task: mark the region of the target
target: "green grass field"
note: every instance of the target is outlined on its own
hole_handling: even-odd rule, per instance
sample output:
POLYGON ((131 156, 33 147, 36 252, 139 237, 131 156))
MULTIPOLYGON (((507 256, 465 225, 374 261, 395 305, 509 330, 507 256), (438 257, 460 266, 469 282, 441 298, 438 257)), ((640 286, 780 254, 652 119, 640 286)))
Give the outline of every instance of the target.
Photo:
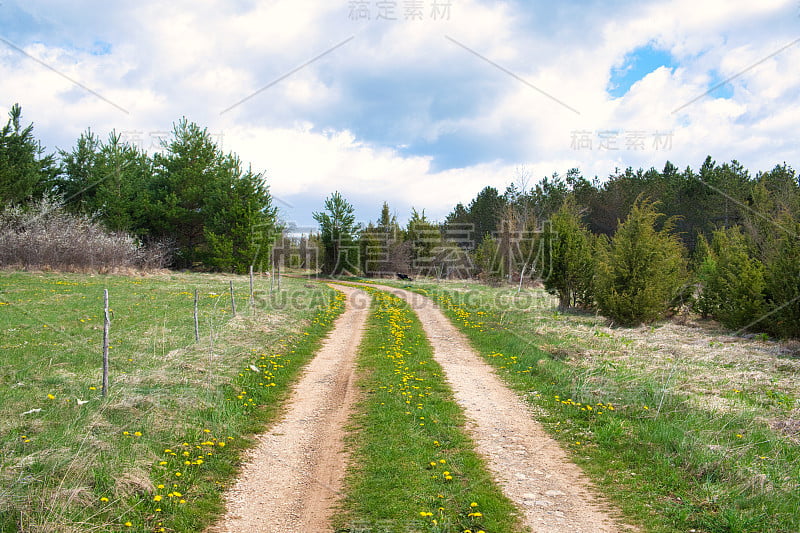
MULTIPOLYGON (((283 290, 270 297, 268 282, 259 279, 254 310, 248 304, 248 280, 244 277, 169 273, 144 277, 64 274, 1 273, 0 282, 0 532, 154 531, 199 532, 222 512, 222 492, 236 474, 241 453, 277 415, 292 383, 342 309, 342 293, 299 279, 283 279, 283 290), (111 305, 111 385, 108 397, 101 397, 102 289, 109 289, 111 305), (201 342, 195 342, 192 312, 194 288, 199 290, 201 342), (232 318, 227 286, 234 280, 239 316, 232 318)), ((734 339, 715 328, 663 324, 648 328, 610 328, 596 315, 557 313, 554 300, 539 289, 488 288, 474 283, 414 283, 411 287, 433 298, 506 382, 528 400, 550 434, 557 438, 632 523, 643 531, 716 533, 791 532, 800 531, 800 447, 798 443, 799 360, 790 347, 758 339, 734 339)), ((512 508, 489 478, 462 427, 463 421, 418 322, 405 304, 383 293, 377 293, 359 359, 362 395, 348 441, 354 457, 337 526, 344 532, 400 528, 431 533, 462 531, 508 532, 519 530, 512 508)))
POLYGON ((800 396, 796 356, 773 343, 732 339, 718 330, 659 325, 651 328, 611 329, 596 315, 557 313, 555 301, 542 290, 525 290, 518 294, 515 288, 492 288, 470 283, 415 283, 412 288, 433 298, 507 383, 532 403, 549 433, 560 441, 633 523, 650 532, 692 531, 713 533, 800 532, 800 451, 797 416, 800 396))
POLYGON ((342 296, 323 285, 283 279, 283 290, 270 296, 268 282, 259 280, 254 310, 249 307, 249 282, 243 277, 191 274, 170 274, 138 277, 62 274, 1 273, 0 282, 0 531, 70 532, 75 531, 199 531, 221 511, 221 492, 235 474, 239 454, 276 413, 300 367, 310 358, 342 307, 342 296), (109 290, 112 311, 109 395, 101 398, 103 289, 109 290), (196 288, 200 295, 200 342, 194 342, 193 297, 196 288), (239 315, 232 319, 228 281, 234 280, 239 315))

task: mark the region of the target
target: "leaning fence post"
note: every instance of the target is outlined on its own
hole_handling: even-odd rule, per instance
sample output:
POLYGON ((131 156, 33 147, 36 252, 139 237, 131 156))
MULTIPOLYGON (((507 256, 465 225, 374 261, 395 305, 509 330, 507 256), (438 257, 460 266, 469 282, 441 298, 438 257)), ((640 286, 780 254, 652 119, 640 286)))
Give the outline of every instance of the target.
POLYGON ((249 298, 249 303, 252 313, 254 306, 254 288, 253 271, 253 267, 254 266, 250 265, 249 270, 249 287, 250 291, 249 298))
POLYGON ((102 388, 102 395, 104 398, 107 394, 109 386, 109 362, 108 358, 109 350, 109 331, 110 327, 109 306, 109 301, 108 290, 104 288, 104 318, 103 341, 103 365, 102 388))
POLYGON ((198 290, 199 289, 195 288, 194 293, 194 323, 195 337, 197 343, 200 339, 199 330, 198 303, 198 290))
POLYGON ((273 293, 274 283, 275 269, 274 258, 273 258, 271 267, 270 282, 270 293, 273 293))
POLYGON ((236 317, 236 307, 234 293, 233 282, 231 279, 230 284, 230 295, 231 299, 232 315, 234 317, 236 317))

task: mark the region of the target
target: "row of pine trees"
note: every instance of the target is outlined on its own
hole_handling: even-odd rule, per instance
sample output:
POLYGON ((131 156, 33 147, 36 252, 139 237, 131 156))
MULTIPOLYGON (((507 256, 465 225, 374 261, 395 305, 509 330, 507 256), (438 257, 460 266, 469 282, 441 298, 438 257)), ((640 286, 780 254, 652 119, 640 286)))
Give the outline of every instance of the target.
POLYGON ((376 221, 359 225, 352 205, 336 191, 313 216, 319 224, 319 234, 293 236, 280 221, 262 174, 244 166, 235 154, 222 152, 205 129, 184 119, 177 122, 162 151, 150 154, 122 141, 113 131, 105 141, 89 131, 81 135, 73 148, 47 155, 33 135, 33 125, 23 126, 20 106, 14 105, 0 134, 0 204, 17 208, 38 199, 56 198, 65 212, 93 218, 111 232, 123 232, 145 243, 169 243, 171 267, 243 272, 252 266, 262 271, 274 262, 329 274, 429 276, 439 278, 477 278, 491 283, 538 281, 559 299, 560 308, 594 309, 621 325, 648 323, 679 311, 692 310, 736 330, 764 332, 782 337, 800 336, 800 185, 793 169, 785 163, 753 175, 736 161, 718 164, 709 156, 695 172, 690 166, 681 171, 669 161, 662 169, 617 170, 605 179, 586 179, 577 168, 533 182, 523 169, 503 192, 487 186, 467 205, 457 204, 442 222, 429 219, 424 212, 413 209, 405 225, 384 201, 376 221))
POLYGON ((15 206, 37 202, 41 207, 41 199, 56 199, 66 213, 99 221, 111 232, 127 233, 142 242, 172 250, 170 265, 174 268, 195 268, 245 273, 251 265, 267 264, 271 246, 278 228, 277 213, 262 174, 245 167, 235 154, 222 152, 206 129, 183 118, 176 123, 161 152, 150 154, 122 140, 118 133, 112 132, 105 141, 89 130, 81 135, 72 149, 46 155, 34 136, 32 124, 23 128, 20 105, 13 105, 7 124, 0 131, 0 205, 15 206))
POLYGON ((486 186, 468 205, 457 204, 442 224, 432 221, 413 208, 408 223, 401 227, 385 202, 376 223, 356 225, 352 207, 337 191, 327 199, 324 212, 314 214, 321 227, 318 245, 322 252, 320 267, 323 272, 389 276, 399 273, 442 278, 475 277, 490 282, 541 281, 546 289, 559 298, 559 307, 595 310, 622 326, 649 323, 678 312, 694 311, 735 330, 762 332, 783 337, 800 337, 800 185, 793 169, 785 164, 753 176, 735 161, 718 166, 709 156, 696 173, 688 166, 682 173, 669 161, 662 170, 616 172, 605 181, 584 179, 574 168, 563 178, 555 174, 528 188, 522 179, 501 192, 486 186))

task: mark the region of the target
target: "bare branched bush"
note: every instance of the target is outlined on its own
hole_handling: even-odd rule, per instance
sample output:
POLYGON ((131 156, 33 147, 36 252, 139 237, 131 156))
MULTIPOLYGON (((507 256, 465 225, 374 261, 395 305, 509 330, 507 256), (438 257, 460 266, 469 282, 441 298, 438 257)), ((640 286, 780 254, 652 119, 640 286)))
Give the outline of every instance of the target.
POLYGON ((162 268, 169 262, 170 250, 168 245, 161 243, 145 246, 127 233, 109 232, 101 225, 88 217, 67 213, 59 203, 52 199, 44 199, 31 205, 10 207, 0 213, 0 267, 33 270, 87 271, 109 272, 132 268, 139 269, 153 269, 162 268))

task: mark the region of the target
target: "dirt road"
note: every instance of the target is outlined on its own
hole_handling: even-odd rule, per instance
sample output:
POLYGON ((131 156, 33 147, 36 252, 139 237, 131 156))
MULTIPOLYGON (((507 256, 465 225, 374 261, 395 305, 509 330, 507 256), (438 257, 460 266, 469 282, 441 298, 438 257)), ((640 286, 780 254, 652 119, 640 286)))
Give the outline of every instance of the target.
POLYGON ((289 400, 284 418, 259 438, 258 446, 250 453, 239 479, 226 495, 227 515, 208 533, 312 533, 330 531, 331 507, 337 500, 346 465, 343 442, 345 425, 356 397, 355 376, 355 356, 362 337, 369 310, 369 296, 362 291, 348 287, 337 286, 347 297, 345 310, 335 323, 334 328, 296 386, 289 400))
POLYGON ((592 490, 590 482, 553 439, 549 437, 535 420, 530 408, 498 378, 493 369, 471 348, 467 339, 444 315, 430 299, 406 290, 383 288, 406 300, 416 312, 434 349, 434 358, 444 369, 446 378, 454 392, 456 400, 468 418, 468 432, 476 442, 478 453, 484 457, 494 477, 508 498, 512 500, 524 514, 524 522, 534 533, 608 533, 622 530, 611 517, 608 506, 598 502, 598 491, 592 490))
MULTIPOLYGON (((348 296, 346 310, 336 323, 334 329, 298 384, 289 402, 285 418, 260 438, 239 479, 227 496, 228 514, 214 532, 280 532, 315 533, 329 531, 330 506, 336 501, 346 464, 342 445, 343 429, 355 398, 354 361, 368 313, 368 297, 363 291, 337 285, 348 296)), ((406 290, 380 287, 408 301, 418 315, 434 349, 434 357, 443 368, 456 400, 466 414, 468 431, 502 490, 520 509, 525 524, 535 533, 609 533, 630 529, 616 524, 607 505, 601 502, 588 480, 555 441, 545 434, 529 407, 497 377, 494 371, 471 347, 466 337, 457 330, 430 299, 406 290)))

